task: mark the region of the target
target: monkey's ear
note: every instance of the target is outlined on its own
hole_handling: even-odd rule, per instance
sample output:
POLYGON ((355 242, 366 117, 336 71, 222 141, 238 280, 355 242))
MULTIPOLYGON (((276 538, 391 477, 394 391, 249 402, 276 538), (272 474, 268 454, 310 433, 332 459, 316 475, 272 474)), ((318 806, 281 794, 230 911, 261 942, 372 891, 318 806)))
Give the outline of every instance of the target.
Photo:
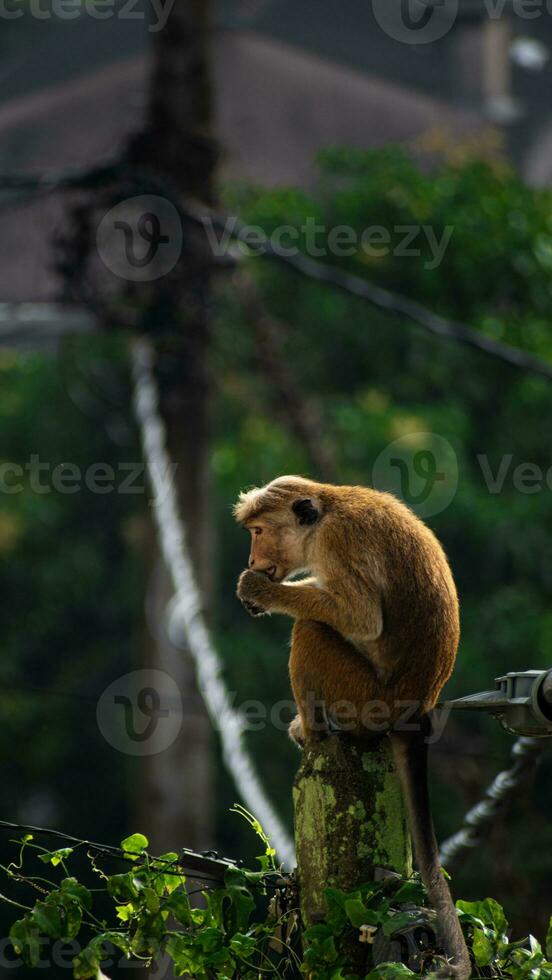
POLYGON ((320 515, 318 509, 310 498, 296 500, 291 507, 298 519, 300 525, 311 525, 317 522, 320 515))

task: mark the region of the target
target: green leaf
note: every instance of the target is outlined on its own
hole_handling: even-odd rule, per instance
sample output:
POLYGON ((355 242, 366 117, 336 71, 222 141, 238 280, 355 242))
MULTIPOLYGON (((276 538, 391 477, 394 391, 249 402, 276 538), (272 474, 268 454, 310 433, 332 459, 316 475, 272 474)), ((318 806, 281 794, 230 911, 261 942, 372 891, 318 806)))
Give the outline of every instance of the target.
POLYGON ((231 913, 232 921, 229 925, 232 932, 237 931, 245 931, 247 927, 251 913, 255 906, 255 901, 249 888, 245 885, 246 879, 240 870, 236 868, 230 868, 225 875, 225 892, 231 902, 231 913))
POLYGON ((361 894, 365 901, 380 901, 383 896, 383 882, 369 881, 361 884, 357 890, 361 894))
POLYGON ((127 935, 114 931, 108 931, 103 934, 103 941, 108 942, 120 949, 128 958, 130 955, 130 941, 127 935))
POLYGON ((177 921, 186 926, 190 925, 192 922, 191 910, 188 895, 184 889, 180 889, 171 894, 169 898, 164 903, 164 908, 168 909, 177 921))
POLYGON ((79 903, 85 910, 90 910, 92 906, 92 896, 89 890, 84 886, 78 882, 76 878, 71 877, 62 880, 61 885, 61 892, 63 896, 67 895, 79 903))
POLYGON ((424 905, 426 898, 426 892, 422 882, 415 880, 411 880, 403 883, 393 896, 393 904, 408 903, 412 903, 420 906, 424 905))
POLYGON ((304 938, 309 942, 321 942, 333 934, 332 933, 328 925, 321 923, 317 923, 307 928, 304 933, 304 938))
POLYGON ((169 864, 173 864, 179 861, 179 855, 175 852, 166 852, 158 857, 152 862, 152 866, 161 870, 169 864))
POLYGON ((216 975, 219 980, 232 980, 236 975, 236 963, 234 958, 229 949, 224 948, 217 950, 207 958, 206 963, 210 968, 210 972, 215 971, 216 975))
POLYGON ((82 910, 80 905, 76 902, 72 901, 70 905, 65 906, 65 916, 64 939, 69 940, 75 938, 79 932, 82 922, 82 910))
POLYGON ((165 893, 169 894, 185 883, 186 877, 183 873, 179 873, 179 856, 174 852, 169 852, 152 861, 151 868, 162 872, 165 868, 167 873, 156 874, 153 885, 160 896, 165 893))
POLYGON ((321 955, 325 962, 334 963, 338 957, 337 949, 336 949, 334 937, 331 936, 324 940, 321 946, 321 955))
POLYGON ((123 922, 127 922, 131 920, 136 911, 131 903, 116 906, 116 913, 119 920, 123 922))
POLYGON ((73 960, 73 975, 76 980, 88 980, 88 978, 96 978, 101 975, 100 956, 96 948, 90 944, 81 951, 73 960))
POLYGON ((39 901, 35 905, 32 911, 31 916, 33 922, 41 932, 53 939, 65 938, 65 917, 60 906, 50 901, 39 901))
POLYGON ((383 926, 383 933, 388 937, 392 936, 395 933, 407 926, 411 925, 413 921, 418 919, 419 917, 417 912, 405 913, 398 913, 389 917, 383 926))
POLYGON ((533 936, 529 936, 527 941, 529 944, 529 948, 516 948, 513 953, 509 954, 509 969, 513 980, 542 980, 542 972, 541 967, 544 963, 544 956, 540 944, 533 936))
POLYGON ((483 930, 476 928, 473 935, 473 951, 477 966, 486 966, 492 963, 495 953, 495 949, 493 944, 483 930))
POLYGON ((350 922, 355 928, 359 928, 363 925, 377 925, 381 919, 375 910, 369 910, 360 899, 351 899, 345 901, 344 906, 346 914, 350 922))
POLYGON ((172 933, 169 937, 165 945, 165 950, 172 960, 175 966, 175 972, 178 977, 188 972, 192 974, 194 954, 190 946, 190 937, 185 934, 179 933, 172 933))
POLYGON ((552 918, 551 916, 549 923, 545 941, 545 947, 547 959, 552 960, 552 918))
POLYGON ((38 855, 39 860, 46 864, 50 864, 55 867, 68 857, 73 853, 73 848, 69 847, 64 847, 50 852, 46 852, 38 855))
POLYGON ((419 974, 414 973, 406 964, 391 962, 393 963, 383 963, 379 965, 365 977, 365 980, 395 980, 395 978, 407 977, 419 979, 419 974))
POLYGON ((331 888, 325 889, 325 897, 328 910, 326 918, 326 922, 334 932, 338 932, 344 927, 347 922, 347 917, 344 906, 347 898, 346 893, 340 890, 331 888))
POLYGON ((148 954, 157 947, 161 941, 165 938, 166 932, 166 914, 142 912, 139 919, 139 927, 134 934, 132 941, 133 951, 148 954))
POLYGON ((139 896, 139 884, 132 871, 127 873, 114 875, 109 878, 107 885, 109 894, 120 903, 127 903, 130 901, 135 901, 139 896))
POLYGON ((121 843, 121 847, 128 859, 132 861, 136 861, 142 852, 148 847, 149 841, 143 834, 136 833, 124 839, 121 843))
POLYGON ((347 893, 335 888, 329 887, 325 889, 324 893, 328 906, 338 908, 344 908, 344 904, 347 898, 347 893))
POLYGON ((24 918, 13 923, 9 935, 15 952, 23 958, 25 964, 30 967, 36 966, 40 958, 40 952, 39 931, 36 925, 33 924, 29 916, 25 916, 24 918))
POLYGON ((497 933, 503 934, 507 931, 508 923, 501 905, 492 898, 487 898, 483 900, 475 902, 457 901, 456 906, 458 910, 465 914, 470 915, 478 919, 483 923, 495 929, 497 933))
POLYGON ((237 933, 230 939, 230 948, 240 956, 247 958, 251 957, 254 954, 257 947, 257 942, 255 937, 250 935, 246 935, 242 933, 237 933))
POLYGON ((156 913, 160 907, 160 899, 154 888, 148 886, 144 888, 141 898, 148 912, 156 913))
POLYGON ((214 926, 210 926, 202 930, 198 935, 199 942, 204 952, 211 953, 222 945, 223 939, 223 935, 221 930, 214 926))

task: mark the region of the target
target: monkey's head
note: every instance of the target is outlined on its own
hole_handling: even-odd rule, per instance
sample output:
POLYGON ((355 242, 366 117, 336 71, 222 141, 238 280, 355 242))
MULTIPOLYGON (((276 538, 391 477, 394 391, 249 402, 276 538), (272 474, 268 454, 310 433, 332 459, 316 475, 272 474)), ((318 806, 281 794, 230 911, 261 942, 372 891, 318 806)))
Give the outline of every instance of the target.
POLYGON ((263 487, 242 491, 234 508, 235 519, 251 533, 251 547, 249 559, 249 569, 265 573, 273 582, 279 582, 293 574, 309 567, 309 546, 312 540, 314 528, 322 516, 321 485, 299 476, 281 476, 263 487))

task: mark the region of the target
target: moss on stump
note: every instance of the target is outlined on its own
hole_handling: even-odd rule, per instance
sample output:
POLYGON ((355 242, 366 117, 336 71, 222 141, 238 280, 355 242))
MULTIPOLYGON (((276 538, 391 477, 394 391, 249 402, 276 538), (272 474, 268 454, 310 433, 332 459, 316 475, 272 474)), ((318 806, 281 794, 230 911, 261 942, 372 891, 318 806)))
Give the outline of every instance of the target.
POLYGON ((342 736, 333 736, 307 747, 296 776, 294 788, 295 828, 299 885, 302 915, 306 924, 311 924, 324 917, 326 910, 324 891, 329 886, 348 891, 372 879, 376 867, 388 868, 404 876, 412 873, 412 855, 405 808, 388 738, 363 742, 342 736))

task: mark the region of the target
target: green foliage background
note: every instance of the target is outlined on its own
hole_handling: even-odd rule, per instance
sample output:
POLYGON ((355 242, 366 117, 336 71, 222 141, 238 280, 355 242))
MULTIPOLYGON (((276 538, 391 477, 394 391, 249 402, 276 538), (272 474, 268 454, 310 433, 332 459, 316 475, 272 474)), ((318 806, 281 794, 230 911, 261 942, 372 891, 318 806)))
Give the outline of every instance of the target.
MULTIPOLYGON (((336 449, 340 482, 370 483, 374 459, 393 439, 432 431, 449 441, 459 461, 458 491, 449 507, 428 520, 448 552, 461 596, 463 634, 457 669, 445 693, 453 697, 491 687, 494 677, 509 670, 552 665, 551 488, 524 494, 512 484, 512 470, 525 461, 549 470, 552 384, 518 373, 475 352, 426 335, 421 328, 262 260, 250 262, 269 310, 287 326, 282 344, 296 380, 322 414, 326 436, 336 449), (506 454, 513 459, 501 493, 489 493, 478 457, 486 453, 493 474, 506 454)), ((147 495, 35 494, 27 487, 24 493, 0 496, 0 582, 3 652, 0 664, 0 736, 6 818, 34 817, 96 839, 118 840, 128 828, 134 767, 104 743, 95 723, 95 701, 107 683, 137 663, 132 634, 139 619, 144 576, 141 529, 148 510, 147 495)), ((335 149, 321 156, 319 185, 309 194, 295 190, 226 189, 227 208, 268 232, 285 223, 299 228, 310 215, 328 227, 431 225, 438 239, 448 225, 453 231, 441 265, 429 270, 430 253, 326 258, 487 333, 551 359, 552 194, 528 188, 505 165, 473 160, 427 169, 397 149, 367 154, 335 149)), ((258 370, 258 354, 231 281, 225 282, 215 297, 212 353, 214 514, 219 535, 214 631, 237 702, 260 697, 268 706, 289 696, 286 668, 289 623, 275 618, 252 622, 234 597, 235 580, 246 559, 247 541, 231 519, 230 507, 239 489, 288 471, 317 475, 304 451, 278 419, 273 392, 258 370)), ((84 469, 92 463, 140 459, 129 410, 129 384, 123 345, 105 337, 79 342, 68 369, 57 359, 3 354, 0 363, 0 459, 26 464, 33 452, 52 464, 73 461, 84 469)), ((552 901, 550 831, 552 767, 548 759, 507 820, 455 877, 455 892, 466 900, 492 894, 502 902, 519 935, 530 930, 543 938, 552 901)), ((507 758, 513 741, 491 721, 468 715, 452 720, 433 753, 435 812, 439 838, 449 835, 507 758)), ((270 726, 249 739, 271 794, 290 818, 290 784, 297 757, 282 732, 270 726)), ((236 795, 227 775, 220 771, 217 844, 227 852, 250 858, 248 840, 226 815, 236 795)))

